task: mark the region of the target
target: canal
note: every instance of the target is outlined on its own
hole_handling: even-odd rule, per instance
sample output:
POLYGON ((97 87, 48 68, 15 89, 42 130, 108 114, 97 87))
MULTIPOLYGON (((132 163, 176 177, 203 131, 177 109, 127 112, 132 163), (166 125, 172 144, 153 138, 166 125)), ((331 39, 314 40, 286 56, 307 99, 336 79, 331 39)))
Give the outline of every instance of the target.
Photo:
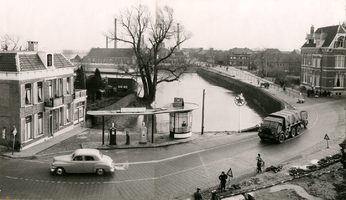
MULTIPOLYGON (((192 132, 201 132, 202 114, 203 90, 205 88, 204 119, 204 131, 238 131, 240 129, 248 128, 260 123, 265 114, 249 101, 244 105, 240 107, 235 104, 234 99, 238 94, 219 86, 214 83, 204 79, 195 73, 187 73, 180 77, 180 81, 170 82, 165 82, 158 85, 156 100, 152 105, 154 107, 159 108, 174 101, 174 97, 183 98, 185 102, 197 103, 199 105, 199 109, 193 111, 193 121, 192 132)), ((156 116, 156 133, 169 133, 169 114, 161 114, 156 116)), ((143 120, 143 116, 139 116, 137 120, 130 126, 135 127, 139 127, 143 120)))

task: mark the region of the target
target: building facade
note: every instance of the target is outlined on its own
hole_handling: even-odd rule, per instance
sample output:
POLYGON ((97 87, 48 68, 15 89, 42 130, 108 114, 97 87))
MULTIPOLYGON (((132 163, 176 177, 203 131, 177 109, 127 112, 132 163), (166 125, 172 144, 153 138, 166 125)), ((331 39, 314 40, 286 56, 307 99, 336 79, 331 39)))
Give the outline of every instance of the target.
POLYGON ((302 57, 301 74, 301 84, 308 89, 312 90, 316 93, 329 93, 333 96, 334 95, 338 96, 345 95, 345 77, 346 73, 345 66, 346 44, 345 40, 346 28, 345 24, 339 25, 318 28, 315 32, 313 26, 311 27, 310 32, 306 37, 306 41, 301 48, 302 57))
POLYGON ((245 48, 236 48, 238 47, 229 50, 229 65, 232 66, 249 66, 251 62, 252 58, 253 51, 251 49, 245 48))
POLYGON ((75 91, 73 86, 74 80, 73 76, 74 72, 72 63, 60 53, 38 51, 38 42, 29 42, 28 51, 8 52, 0 52, 0 90, 2 94, 0 97, 0 126, 2 130, 2 134, 0 140, 0 144, 6 144, 14 138, 12 134, 15 127, 17 133, 15 136, 15 140, 23 146, 23 148, 27 148, 49 137, 55 136, 73 128, 75 124, 84 121, 85 108, 86 104, 86 90, 75 91))

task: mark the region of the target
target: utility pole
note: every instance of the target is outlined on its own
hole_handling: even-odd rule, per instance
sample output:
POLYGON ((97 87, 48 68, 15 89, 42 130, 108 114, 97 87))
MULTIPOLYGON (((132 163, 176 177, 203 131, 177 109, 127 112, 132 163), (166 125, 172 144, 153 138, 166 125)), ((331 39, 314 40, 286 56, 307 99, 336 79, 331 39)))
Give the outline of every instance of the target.
POLYGON ((205 93, 205 89, 203 89, 203 94, 202 109, 202 122, 201 133, 203 136, 204 126, 204 107, 205 93))

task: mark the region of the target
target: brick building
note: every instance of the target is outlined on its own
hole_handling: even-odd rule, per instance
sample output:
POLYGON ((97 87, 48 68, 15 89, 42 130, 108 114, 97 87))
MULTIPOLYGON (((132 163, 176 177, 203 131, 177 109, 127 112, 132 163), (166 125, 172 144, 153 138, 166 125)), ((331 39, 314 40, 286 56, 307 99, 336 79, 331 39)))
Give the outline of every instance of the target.
POLYGON ((86 90, 75 91, 73 86, 74 80, 73 74, 74 72, 72 63, 60 53, 38 51, 38 43, 30 41, 28 45, 28 51, 7 52, 7 51, 0 52, 0 90, 2 94, 0 96, 0 125, 2 132, 0 140, 0 144, 6 144, 13 139, 12 132, 15 126, 17 132, 15 140, 25 148, 32 146, 48 137, 55 136, 73 128, 75 124, 84 120, 84 116, 86 103, 86 90))
POLYGON ((313 26, 311 27, 310 32, 306 37, 306 41, 301 48, 302 57, 301 76, 301 84, 308 89, 312 89, 318 93, 328 91, 333 95, 345 95, 345 59, 346 49, 345 42, 346 28, 345 23, 341 25, 330 26, 318 28, 315 32, 313 26))
POLYGON ((229 65, 234 66, 249 66, 252 60, 252 56, 253 52, 251 49, 245 48, 236 48, 238 47, 229 50, 229 65))

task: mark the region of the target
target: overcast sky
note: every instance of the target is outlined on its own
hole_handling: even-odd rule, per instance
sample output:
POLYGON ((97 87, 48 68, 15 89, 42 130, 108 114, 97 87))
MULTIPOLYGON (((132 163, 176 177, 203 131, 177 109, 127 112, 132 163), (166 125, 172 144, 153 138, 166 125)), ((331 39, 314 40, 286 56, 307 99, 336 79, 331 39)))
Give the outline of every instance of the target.
MULTIPOLYGON (((187 48, 194 48, 201 47, 205 49, 213 48, 223 50, 227 50, 235 47, 242 48, 246 47, 251 49, 260 48, 276 48, 286 51, 300 48, 305 41, 306 34, 310 31, 311 24, 315 26, 315 30, 320 27, 337 25, 345 20, 345 0, 155 0, 118 0, 0 0, 0 35, 8 34, 21 36, 23 43, 30 40, 39 42, 39 50, 50 50, 59 51, 63 49, 88 50, 93 47, 105 48, 106 40, 102 34, 113 28, 114 19, 120 11, 135 5, 139 2, 150 7, 153 12, 156 5, 160 7, 167 5, 173 8, 176 21, 181 24, 193 34, 192 38, 180 47, 187 48)), ((113 42, 108 46, 113 48, 113 42)), ((123 47, 119 42, 117 47, 123 47)))

